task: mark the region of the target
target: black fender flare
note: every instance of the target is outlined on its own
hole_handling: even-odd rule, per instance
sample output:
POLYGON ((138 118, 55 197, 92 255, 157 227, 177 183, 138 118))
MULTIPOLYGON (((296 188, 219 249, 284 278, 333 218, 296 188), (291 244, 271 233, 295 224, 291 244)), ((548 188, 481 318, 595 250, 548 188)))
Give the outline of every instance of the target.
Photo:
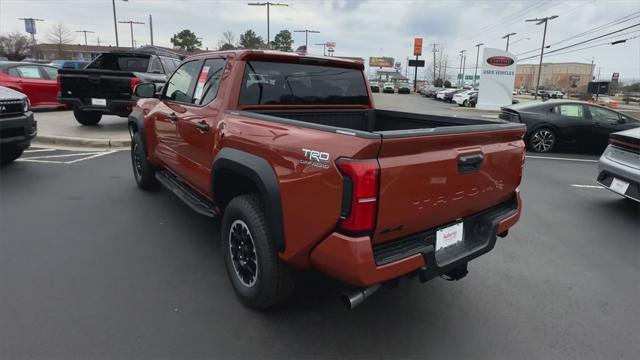
POLYGON ((275 173, 270 164, 264 158, 239 150, 231 148, 223 148, 217 155, 213 163, 211 180, 212 192, 215 202, 216 185, 215 181, 217 172, 222 169, 230 170, 242 175, 254 183, 261 193, 268 227, 279 252, 283 252, 286 244, 284 233, 282 207, 279 184, 275 173))
POLYGON ((132 139, 134 134, 135 133, 139 133, 146 150, 146 142, 144 130, 144 114, 142 109, 138 107, 134 107, 132 111, 128 116, 128 130, 132 139))

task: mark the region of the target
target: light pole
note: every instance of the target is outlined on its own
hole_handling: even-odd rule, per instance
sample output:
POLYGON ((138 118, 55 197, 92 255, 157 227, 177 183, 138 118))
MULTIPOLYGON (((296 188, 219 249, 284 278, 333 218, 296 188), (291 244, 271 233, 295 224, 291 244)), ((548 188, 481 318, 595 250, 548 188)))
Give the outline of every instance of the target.
POLYGON ((506 48, 505 52, 506 50, 508 53, 509 45, 509 38, 514 35, 516 35, 516 33, 514 32, 510 33, 509 33, 503 36, 502 39, 507 39, 506 48))
POLYGON ((465 54, 466 50, 461 50, 460 53, 460 70, 458 75, 460 78, 459 82, 458 83, 459 88, 463 87, 464 83, 464 63, 465 54))
POLYGON ((134 42, 133 25, 134 24, 144 24, 144 22, 138 22, 130 20, 128 21, 120 21, 117 23, 126 23, 130 24, 131 38, 132 44, 132 48, 135 48, 134 42))
POLYGON ((478 65, 479 55, 479 47, 485 44, 482 43, 479 43, 475 45, 477 48, 477 52, 475 68, 473 82, 473 87, 475 90, 476 85, 476 81, 478 65))
POLYGON ((436 77, 436 52, 438 51, 435 47, 439 44, 432 44, 433 60, 433 80, 432 85, 436 86, 435 85, 436 77))
POLYGON ((542 67, 541 69, 542 64, 545 45, 547 25, 548 21, 554 19, 558 17, 558 15, 553 15, 553 16, 541 18, 531 19, 526 20, 526 22, 536 22, 536 26, 544 23, 544 30, 540 56, 539 65, 535 90, 534 99, 535 101, 537 98, 539 85, 542 67))
POLYGON ((93 31, 84 30, 80 30, 75 32, 84 33, 85 46, 87 46, 88 45, 87 40, 87 33, 96 33, 93 31))
MULTIPOLYGON (((113 15, 115 32, 116 46, 117 47, 119 47, 118 31, 117 24, 116 8, 115 4, 115 0, 112 0, 113 15)), ((129 1, 127 0, 121 0, 124 1, 129 1)))
POLYGON ((267 12, 267 46, 270 50, 271 47, 270 38, 270 6, 284 6, 288 7, 288 4, 282 3, 262 2, 263 3, 257 2, 255 3, 248 3, 249 6, 266 6, 267 12))
POLYGON ((312 30, 304 29, 306 30, 294 30, 294 32, 298 32, 299 33, 304 32, 305 34, 305 47, 308 52, 308 34, 311 33, 320 33, 320 31, 312 30))

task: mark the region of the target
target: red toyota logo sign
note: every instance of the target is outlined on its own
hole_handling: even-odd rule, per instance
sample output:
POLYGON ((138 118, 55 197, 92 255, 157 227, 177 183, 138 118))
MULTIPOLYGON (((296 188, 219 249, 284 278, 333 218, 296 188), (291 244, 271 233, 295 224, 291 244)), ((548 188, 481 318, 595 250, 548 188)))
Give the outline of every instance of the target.
POLYGON ((494 66, 502 67, 506 67, 511 65, 515 62, 512 58, 505 56, 495 56, 487 59, 487 63, 494 66))

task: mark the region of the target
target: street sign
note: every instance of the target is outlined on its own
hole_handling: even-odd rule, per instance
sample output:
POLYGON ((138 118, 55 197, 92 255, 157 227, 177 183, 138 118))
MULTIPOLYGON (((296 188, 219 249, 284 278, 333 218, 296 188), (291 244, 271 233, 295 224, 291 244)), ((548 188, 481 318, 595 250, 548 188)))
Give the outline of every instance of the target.
POLYGON ((325 46, 328 48, 334 48, 336 47, 336 43, 333 41, 330 41, 326 42, 325 46))
POLYGON ((394 65, 394 59, 389 57, 370 57, 369 60, 369 66, 378 67, 393 67, 394 65))
POLYGON ((36 34, 36 24, 35 19, 24 19, 25 25, 25 32, 34 35, 36 34))
POLYGON ((413 54, 416 56, 420 56, 422 55, 423 39, 421 38, 414 38, 414 49, 413 54))
POLYGON ((409 60, 408 62, 408 66, 411 67, 424 67, 425 65, 425 60, 409 60))
POLYGON ((618 81, 619 79, 619 73, 615 72, 614 72, 612 76, 612 81, 618 81))
POLYGON ((589 82, 588 87, 588 92, 592 94, 607 94, 609 90, 609 82, 607 81, 602 81, 600 82, 589 82))

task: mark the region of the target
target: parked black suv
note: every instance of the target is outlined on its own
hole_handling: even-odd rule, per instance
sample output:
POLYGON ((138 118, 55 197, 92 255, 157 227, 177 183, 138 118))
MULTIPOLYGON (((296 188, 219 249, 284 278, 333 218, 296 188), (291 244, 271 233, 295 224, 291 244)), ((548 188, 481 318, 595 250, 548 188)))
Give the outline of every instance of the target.
POLYGON ((180 62, 180 55, 166 50, 154 47, 144 47, 127 51, 120 51, 101 54, 92 62, 83 69, 62 69, 58 71, 58 80, 60 84, 60 92, 57 100, 72 107, 77 121, 83 125, 95 125, 99 123, 103 114, 115 115, 127 117, 138 99, 133 93, 133 89, 138 83, 147 82, 155 83, 157 89, 161 90, 168 76, 173 72, 180 62))
POLYGON ((23 151, 30 146, 31 140, 37 135, 37 124, 33 116, 28 98, 25 94, 5 87, 0 86, 0 161, 1 165, 5 165, 13 161, 22 155, 23 151))

